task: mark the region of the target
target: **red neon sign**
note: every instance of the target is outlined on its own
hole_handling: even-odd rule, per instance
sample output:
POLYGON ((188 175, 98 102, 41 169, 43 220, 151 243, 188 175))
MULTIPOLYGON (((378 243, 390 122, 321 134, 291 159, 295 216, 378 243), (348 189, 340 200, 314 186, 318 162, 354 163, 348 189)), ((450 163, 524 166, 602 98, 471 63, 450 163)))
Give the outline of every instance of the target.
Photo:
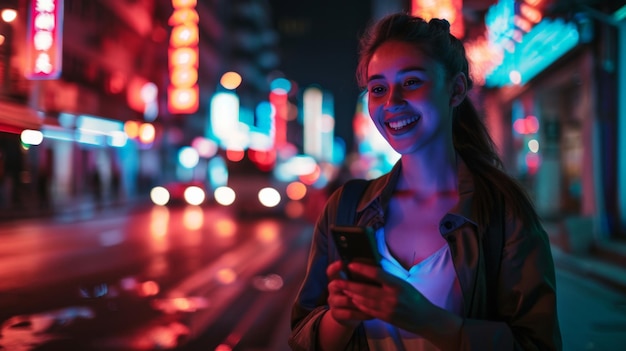
POLYGON ((173 26, 170 38, 169 58, 170 80, 170 85, 168 88, 168 109, 170 113, 185 114, 193 113, 197 111, 199 104, 198 69, 198 61, 199 51, 198 47, 199 37, 198 22, 199 18, 195 8, 196 4, 196 0, 172 0, 172 4, 175 9, 169 20, 169 24, 173 26))
POLYGON ((28 50, 26 72, 25 74, 28 79, 57 79, 61 73, 62 63, 62 46, 63 0, 32 0, 30 5, 29 14, 29 23, 27 41, 27 46, 28 50))

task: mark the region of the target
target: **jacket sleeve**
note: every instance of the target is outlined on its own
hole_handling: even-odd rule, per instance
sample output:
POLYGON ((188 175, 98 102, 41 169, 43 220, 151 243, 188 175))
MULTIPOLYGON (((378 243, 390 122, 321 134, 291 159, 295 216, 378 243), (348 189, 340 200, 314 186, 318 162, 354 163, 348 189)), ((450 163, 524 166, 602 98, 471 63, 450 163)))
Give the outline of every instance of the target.
POLYGON ((326 204, 316 223, 309 252, 307 267, 305 276, 292 307, 291 316, 291 334, 288 342, 293 350, 314 350, 316 345, 318 326, 322 316, 328 308, 327 301, 328 293, 327 289, 328 281, 326 270, 329 263, 328 242, 329 218, 329 211, 333 208, 330 204, 333 199, 338 199, 338 191, 335 191, 326 204))
MULTIPOLYGON (((332 194, 327 203, 315 226, 311 246, 309 253, 307 268, 305 276, 292 307, 291 318, 291 332, 288 343, 292 350, 301 351, 311 351, 316 350, 316 342, 318 337, 319 325, 321 318, 328 309, 327 301, 328 295, 327 285, 328 281, 326 270, 330 262, 335 261, 338 257, 334 250, 334 246, 329 239, 329 232, 330 224, 335 222, 336 207, 339 199, 340 188, 332 194)), ((364 332, 361 325, 354 335, 347 350, 367 350, 367 346, 364 332)))
POLYGON ((502 256, 497 295, 497 301, 486 301, 498 304, 498 320, 489 321, 474 319, 466 319, 462 328, 461 337, 462 350, 562 350, 562 344, 557 314, 555 269, 548 237, 544 229, 538 224, 534 229, 523 226, 521 221, 508 218, 505 230, 506 234, 502 256))

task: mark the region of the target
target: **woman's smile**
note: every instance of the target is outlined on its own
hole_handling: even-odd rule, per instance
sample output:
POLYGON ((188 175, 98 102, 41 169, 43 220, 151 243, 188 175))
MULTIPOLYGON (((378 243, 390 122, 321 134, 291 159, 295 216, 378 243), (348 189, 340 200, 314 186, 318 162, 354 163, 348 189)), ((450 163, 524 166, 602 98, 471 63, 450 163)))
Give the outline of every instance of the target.
POLYGON ((398 134, 404 133, 416 126, 421 117, 416 115, 414 116, 410 116, 400 119, 396 119, 392 121, 385 122, 385 124, 390 131, 390 133, 397 135, 398 134))

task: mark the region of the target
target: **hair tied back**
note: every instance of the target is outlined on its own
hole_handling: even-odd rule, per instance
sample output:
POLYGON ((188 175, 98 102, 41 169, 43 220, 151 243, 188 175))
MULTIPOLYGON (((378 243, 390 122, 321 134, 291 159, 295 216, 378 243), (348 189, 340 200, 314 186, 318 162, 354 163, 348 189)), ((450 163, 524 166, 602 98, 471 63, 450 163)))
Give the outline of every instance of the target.
POLYGON ((450 31, 450 24, 446 19, 434 18, 429 21, 429 23, 433 28, 449 33, 450 31))

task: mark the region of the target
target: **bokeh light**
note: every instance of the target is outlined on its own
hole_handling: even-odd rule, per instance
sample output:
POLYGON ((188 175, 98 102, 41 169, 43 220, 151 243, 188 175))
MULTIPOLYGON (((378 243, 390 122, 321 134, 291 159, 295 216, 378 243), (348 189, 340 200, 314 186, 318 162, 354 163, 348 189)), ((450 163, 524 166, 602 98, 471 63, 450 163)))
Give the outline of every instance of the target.
POLYGON ((204 190, 198 186, 190 186, 185 189, 185 190, 183 195, 186 202, 190 205, 199 205, 203 203, 206 197, 204 190))
POLYGON ((17 17, 17 11, 13 9, 3 9, 0 15, 3 21, 7 23, 10 23, 14 21, 17 17))
POLYGON ((226 150, 226 156, 229 161, 236 162, 242 161, 245 155, 245 154, 244 150, 241 150, 230 149, 226 150))
POLYGON ((189 169, 194 167, 198 164, 199 160, 199 156, 198 151, 191 147, 182 147, 179 152, 179 163, 184 167, 189 169))
POLYGON ((535 139, 533 139, 529 141, 527 145, 528 145, 529 150, 534 153, 538 153, 539 149, 539 142, 535 139))
POLYGON ((126 121, 124 125, 124 130, 126 134, 127 134, 129 138, 134 139, 138 137, 139 135, 139 126, 140 124, 136 121, 126 121))
POLYGON ((145 144, 149 144, 153 142, 155 138, 156 133, 155 129, 153 125, 149 123, 142 123, 139 128, 139 134, 138 136, 140 141, 145 144))
POLYGON ((258 198, 262 205, 270 208, 276 206, 280 203, 281 199, 281 194, 275 189, 270 187, 266 187, 261 189, 258 194, 258 198))
POLYGON ((154 206, 151 211, 150 218, 150 234, 153 239, 152 242, 155 243, 159 241, 167 235, 169 225, 170 217, 169 208, 162 206, 154 206))
POLYGON ((202 137, 197 137, 192 140, 191 146, 196 149, 200 157, 209 158, 213 157, 217 153, 218 149, 218 145, 213 141, 209 139, 202 137))
POLYGON ((285 213, 288 218, 292 218, 293 219, 303 217, 305 208, 303 203, 299 201, 290 201, 286 204, 285 209, 285 213))
POLYGON ((516 70, 512 70, 509 75, 510 80, 513 84, 518 85, 521 83, 521 78, 522 80, 521 74, 520 72, 516 70))
POLYGON ((224 238, 229 238, 234 237, 237 229, 237 224, 233 220, 228 218, 218 219, 214 224, 216 231, 217 236, 224 238))
POLYGON ((240 74, 230 71, 232 72, 227 72, 223 75, 222 76, 220 80, 220 84, 225 88, 229 90, 233 90, 237 88, 241 84, 242 80, 242 78, 240 74))
POLYGON ((300 182, 295 181, 287 185, 286 190, 287 197, 292 200, 298 200, 303 199, 307 192, 307 186, 300 182))
POLYGON ((236 281, 238 276, 236 272, 233 269, 229 268, 225 268, 221 269, 217 272, 216 277, 217 281, 223 284, 230 284, 236 281))
POLYGON ((153 188, 150 192, 150 197, 153 203, 157 205, 163 206, 167 204, 168 203, 170 199, 170 195, 169 191, 165 188, 161 186, 158 186, 153 188))
POLYGON ((273 80, 270 84, 270 88, 273 92, 281 94, 287 94, 291 91, 292 85, 290 81, 284 78, 278 78, 273 80))
POLYGON ((43 139, 43 133, 37 130, 31 130, 27 129, 21 132, 20 138, 22 142, 22 143, 30 145, 38 145, 42 143, 43 139))
POLYGON ((225 206, 229 206, 230 205, 235 201, 236 197, 235 191, 231 188, 226 186, 222 186, 215 189, 214 194, 215 201, 221 205, 225 206))
POLYGON ((183 216, 183 224, 186 229, 191 230, 198 230, 202 228, 204 222, 204 218, 202 210, 196 206, 188 206, 185 210, 183 216))

